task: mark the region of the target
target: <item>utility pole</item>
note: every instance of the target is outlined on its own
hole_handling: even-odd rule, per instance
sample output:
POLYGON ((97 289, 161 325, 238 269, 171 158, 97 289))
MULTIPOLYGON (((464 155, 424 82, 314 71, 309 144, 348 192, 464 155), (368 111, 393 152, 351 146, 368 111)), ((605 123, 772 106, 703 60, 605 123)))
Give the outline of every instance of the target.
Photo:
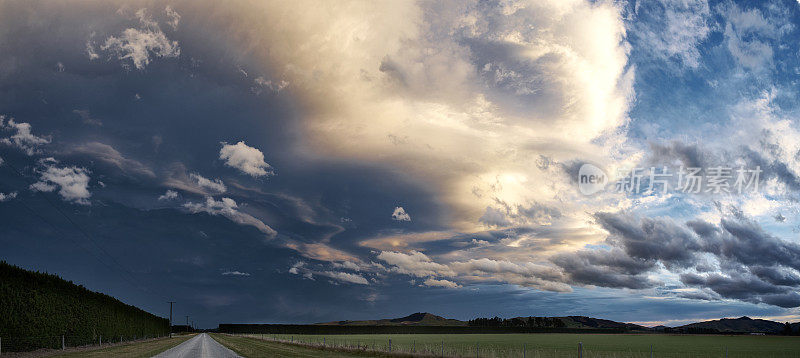
POLYGON ((186 317, 186 329, 187 333, 190 327, 189 324, 189 317, 188 315, 184 316, 186 317))
POLYGON ((169 324, 169 333, 170 339, 172 336, 172 312, 173 304, 176 302, 174 301, 168 301, 169 305, 170 303, 169 324))

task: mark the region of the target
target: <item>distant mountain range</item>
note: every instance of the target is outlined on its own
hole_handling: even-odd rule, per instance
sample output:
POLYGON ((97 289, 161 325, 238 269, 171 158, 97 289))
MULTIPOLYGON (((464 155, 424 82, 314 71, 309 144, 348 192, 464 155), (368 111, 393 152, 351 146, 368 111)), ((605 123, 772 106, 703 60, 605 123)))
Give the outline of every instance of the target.
MULTIPOLYGON (((650 332, 683 333, 752 333, 779 334, 785 332, 785 324, 778 322, 760 319, 753 319, 745 316, 738 318, 728 318, 692 323, 676 327, 668 327, 664 326, 648 327, 636 324, 582 316, 565 316, 563 317, 547 317, 548 320, 560 320, 565 328, 592 329, 622 329, 631 331, 650 332)), ((351 321, 351 320, 317 323, 317 325, 362 326, 468 326, 468 322, 454 319, 450 319, 429 313, 419 312, 401 318, 351 321)), ((798 333, 800 329, 800 321, 790 325, 794 333, 798 333)), ((517 320, 527 322, 529 317, 516 317, 517 320)))

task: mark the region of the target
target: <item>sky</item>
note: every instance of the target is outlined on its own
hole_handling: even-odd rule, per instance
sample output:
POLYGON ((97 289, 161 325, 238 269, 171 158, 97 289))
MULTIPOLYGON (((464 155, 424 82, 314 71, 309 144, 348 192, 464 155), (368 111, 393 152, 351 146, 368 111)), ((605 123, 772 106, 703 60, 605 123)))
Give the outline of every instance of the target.
POLYGON ((800 143, 798 90, 800 71, 800 6, 799 2, 613 1, 273 1, 3 1, 0 11, 0 259, 30 270, 47 271, 165 317, 173 300, 175 321, 211 328, 220 323, 303 323, 395 317, 423 311, 453 318, 583 315, 650 325, 678 325, 694 321, 747 315, 785 321, 800 321, 800 143), (596 173, 599 185, 581 181, 596 173))

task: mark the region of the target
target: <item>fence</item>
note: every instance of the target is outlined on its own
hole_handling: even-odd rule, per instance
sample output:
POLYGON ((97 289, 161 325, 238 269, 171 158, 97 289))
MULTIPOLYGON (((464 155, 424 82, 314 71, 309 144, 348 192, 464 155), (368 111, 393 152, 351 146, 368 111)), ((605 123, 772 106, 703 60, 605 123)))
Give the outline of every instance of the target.
POLYGON ((140 336, 124 336, 106 337, 99 335, 94 337, 81 335, 61 335, 59 336, 31 336, 9 337, 0 337, 0 354, 11 352, 25 352, 43 349, 64 349, 74 347, 101 346, 154 338, 160 338, 163 336, 150 336, 146 335, 140 336))
MULTIPOLYGON (((373 339, 363 338, 351 338, 339 335, 323 336, 252 334, 228 334, 234 336, 243 337, 313 348, 333 350, 348 352, 373 353, 381 356, 390 355, 413 357, 449 357, 504 358, 576 358, 612 358, 701 357, 728 358, 728 346, 717 346, 708 351, 678 352, 672 347, 642 346, 639 350, 625 349, 614 351, 603 351, 589 348, 583 342, 575 341, 571 347, 547 348, 528 343, 508 344, 500 344, 487 341, 477 341, 469 343, 443 340, 433 342, 429 339, 398 339, 383 337, 373 339)), ((786 352, 774 351, 776 352, 762 352, 754 355, 750 352, 739 352, 736 357, 784 357, 786 352)))

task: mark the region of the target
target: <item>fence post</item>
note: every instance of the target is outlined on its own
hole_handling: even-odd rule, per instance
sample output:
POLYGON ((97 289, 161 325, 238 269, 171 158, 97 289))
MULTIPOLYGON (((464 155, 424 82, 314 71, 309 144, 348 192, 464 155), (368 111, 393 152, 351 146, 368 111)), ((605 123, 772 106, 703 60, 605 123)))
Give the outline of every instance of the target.
POLYGON ((388 341, 388 351, 390 352, 392 351, 391 340, 390 338, 388 341))
POLYGON ((523 347, 523 358, 526 358, 526 345, 524 342, 523 347))
POLYGON ((650 348, 650 358, 653 358, 653 347, 651 343, 650 348))
POLYGON ((412 340, 412 347, 411 352, 414 353, 415 351, 415 340, 412 340))
POLYGON ((582 342, 579 342, 578 347, 578 358, 582 358, 582 342))
POLYGON ((99 338, 99 345, 102 346, 102 335, 100 335, 99 338))
POLYGON ((62 350, 65 350, 65 336, 63 335, 61 336, 62 340, 61 339, 62 346, 62 350))
POLYGON ((444 343, 442 339, 441 352, 441 357, 444 357, 444 343))

